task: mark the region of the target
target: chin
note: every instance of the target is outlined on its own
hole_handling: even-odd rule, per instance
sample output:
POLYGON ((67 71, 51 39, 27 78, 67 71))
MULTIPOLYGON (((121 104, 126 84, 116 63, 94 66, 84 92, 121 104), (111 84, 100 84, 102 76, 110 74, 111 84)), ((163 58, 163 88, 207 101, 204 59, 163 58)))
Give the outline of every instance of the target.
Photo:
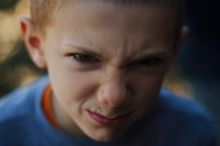
POLYGON ((94 133, 90 136, 89 136, 92 140, 100 142, 109 142, 114 140, 118 138, 119 137, 118 133, 116 134, 115 132, 114 134, 110 133, 102 133, 96 134, 98 133, 94 134, 94 133))
POLYGON ((107 137, 101 136, 103 137, 97 137, 99 138, 95 137, 91 138, 95 141, 100 142, 109 142, 115 140, 115 138, 111 137, 107 137))
POLYGON ((108 142, 114 140, 115 138, 111 136, 99 135, 101 136, 96 136, 92 135, 94 136, 89 137, 95 141, 102 142, 108 142))

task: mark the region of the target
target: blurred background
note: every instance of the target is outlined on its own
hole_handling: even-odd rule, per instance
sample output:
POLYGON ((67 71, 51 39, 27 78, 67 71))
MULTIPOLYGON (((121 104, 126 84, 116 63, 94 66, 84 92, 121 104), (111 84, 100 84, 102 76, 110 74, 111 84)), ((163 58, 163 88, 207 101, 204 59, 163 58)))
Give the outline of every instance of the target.
POLYGON ((27 55, 27 52, 23 41, 21 38, 21 36, 19 28, 19 17, 23 15, 27 15, 29 14, 28 7, 28 0, 0 0, 0 96, 7 94, 9 92, 19 86, 25 85, 26 84, 32 81, 42 74, 43 72, 37 69, 32 63, 27 55))
MULTIPOLYGON (((186 0, 186 23, 189 27, 190 33, 187 39, 184 43, 181 48, 175 64, 166 78, 164 85, 178 94, 183 95, 194 100, 196 100, 205 106, 209 110, 213 117, 217 126, 216 130, 220 133, 220 65, 220 22, 217 20, 220 19, 220 12, 218 12, 220 2, 216 0, 186 0)), ((20 86, 26 85, 45 73, 45 71, 39 70, 34 66, 27 54, 27 52, 19 30, 19 16, 29 15, 28 4, 28 0, 0 0, 0 97, 20 86)), ((220 134, 218 134, 218 138, 220 141, 220 134)))

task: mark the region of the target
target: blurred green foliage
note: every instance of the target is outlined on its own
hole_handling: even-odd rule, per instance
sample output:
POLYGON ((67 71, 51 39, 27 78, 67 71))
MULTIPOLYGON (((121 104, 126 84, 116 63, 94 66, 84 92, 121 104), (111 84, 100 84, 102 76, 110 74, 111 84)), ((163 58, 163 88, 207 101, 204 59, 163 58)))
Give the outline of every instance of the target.
POLYGON ((17 3, 19 0, 0 0, 0 10, 7 10, 13 8, 14 8, 14 7, 17 3))
MULTIPOLYGON (((21 40, 14 40, 11 42, 15 42, 12 50, 8 56, 6 56, 8 57, 1 62, 0 63, 0 97, 8 93, 22 84, 24 80, 28 78, 30 76, 36 76, 44 74, 45 72, 40 70, 35 67, 29 57, 23 41, 21 40)), ((3 11, 13 10, 18 2, 20 1, 18 0, 0 0, 0 11, 5 12, 3 11)), ((5 34, 0 34, 3 38, 5 34)), ((3 48, 0 47, 0 49, 3 49, 3 48)), ((0 51, 1 54, 1 50, 0 51)))
POLYGON ((28 75, 27 70, 33 71, 35 75, 41 75, 45 73, 45 71, 40 70, 34 66, 32 62, 29 57, 23 41, 18 41, 15 45, 14 49, 12 51, 8 57, 0 64, 0 75, 1 79, 0 84, 0 96, 7 94, 9 92, 14 89, 18 87, 25 78, 27 78, 27 76, 31 76, 31 74, 29 74, 28 75))

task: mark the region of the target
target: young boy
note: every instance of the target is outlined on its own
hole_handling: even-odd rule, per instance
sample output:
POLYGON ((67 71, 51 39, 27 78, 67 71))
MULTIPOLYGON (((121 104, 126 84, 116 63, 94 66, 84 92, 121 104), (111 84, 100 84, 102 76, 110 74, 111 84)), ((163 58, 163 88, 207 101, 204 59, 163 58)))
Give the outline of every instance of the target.
POLYGON ((205 110, 195 103, 176 96, 161 87, 164 77, 174 59, 177 48, 184 34, 182 27, 183 11, 183 1, 179 0, 37 0, 31 0, 31 19, 25 17, 21 19, 21 29, 30 55, 35 64, 40 68, 46 68, 49 75, 27 86, 17 90, 6 96, 0 103, 0 146, 7 146, 101 146, 105 145, 114 146, 138 146, 142 145, 153 146, 215 146, 215 135, 211 120, 205 110))

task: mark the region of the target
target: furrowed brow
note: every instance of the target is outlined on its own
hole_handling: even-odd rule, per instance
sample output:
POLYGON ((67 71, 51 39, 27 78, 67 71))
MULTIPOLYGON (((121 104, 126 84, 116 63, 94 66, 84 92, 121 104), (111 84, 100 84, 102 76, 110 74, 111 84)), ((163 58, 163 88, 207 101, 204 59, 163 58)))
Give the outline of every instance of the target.
POLYGON ((88 48, 80 46, 72 45, 68 44, 66 45, 65 46, 65 50, 69 51, 74 50, 75 51, 79 51, 79 53, 86 54, 98 57, 102 57, 100 56, 102 55, 94 51, 96 49, 88 48))

